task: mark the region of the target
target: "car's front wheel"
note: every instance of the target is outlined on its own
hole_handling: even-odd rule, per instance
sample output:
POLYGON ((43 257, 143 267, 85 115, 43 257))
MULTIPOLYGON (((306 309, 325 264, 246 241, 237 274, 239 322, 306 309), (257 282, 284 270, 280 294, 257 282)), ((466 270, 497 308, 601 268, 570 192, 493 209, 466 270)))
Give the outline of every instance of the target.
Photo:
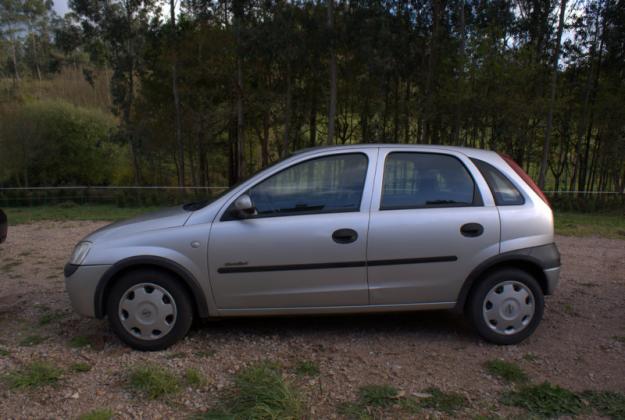
POLYGON ((494 343, 507 345, 519 343, 532 334, 542 319, 544 307, 544 298, 542 290, 536 279, 526 272, 515 268, 506 268, 492 272, 478 284, 471 294, 468 307, 468 315, 480 335, 487 340, 494 343))
POLYGON ((193 310, 191 300, 185 288, 176 277, 162 271, 149 269, 143 269, 126 273, 114 284, 108 296, 107 305, 107 314, 111 327, 120 339, 135 349, 147 351, 161 350, 170 346, 184 337, 187 333, 193 321, 193 310))

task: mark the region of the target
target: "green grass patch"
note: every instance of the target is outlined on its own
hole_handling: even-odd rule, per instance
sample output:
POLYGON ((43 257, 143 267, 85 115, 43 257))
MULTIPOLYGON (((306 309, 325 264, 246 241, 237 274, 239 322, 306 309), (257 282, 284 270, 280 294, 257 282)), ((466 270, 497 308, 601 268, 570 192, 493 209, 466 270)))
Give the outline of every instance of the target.
POLYGON ((26 347, 35 346, 40 344, 47 340, 47 337, 42 336, 40 335, 34 334, 26 337, 20 341, 19 345, 23 347, 26 347))
POLYGON ((552 384, 545 382, 538 385, 525 386, 518 390, 505 393, 502 398, 502 402, 507 405, 514 406, 526 409, 530 414, 549 418, 567 415, 575 415, 581 413, 584 407, 581 398, 574 393, 568 390, 552 384))
POLYGON ((609 391, 585 391, 580 396, 589 403, 593 408, 599 412, 602 416, 609 417, 613 419, 625 419, 625 394, 609 391))
POLYGON ((148 364, 136 367, 131 370, 128 381, 130 389, 147 398, 152 400, 162 398, 177 393, 180 389, 180 383, 177 377, 168 370, 159 366, 148 364))
POLYGON ((301 360, 296 363, 294 367, 295 373, 300 376, 316 376, 320 374, 320 369, 317 363, 309 360, 301 360))
POLYGON ((5 375, 4 380, 11 389, 36 388, 47 385, 56 384, 59 380, 63 371, 54 365, 48 362, 40 361, 34 361, 5 375))
POLYGON ((87 205, 65 206, 59 205, 55 206, 15 207, 4 208, 10 225, 15 225, 50 220, 57 221, 78 220, 115 221, 130 218, 156 209, 159 207, 119 207, 112 205, 87 205))
POLYGON ((70 367, 71 370, 76 373, 84 373, 89 371, 92 369, 91 365, 85 362, 76 362, 78 363, 73 363, 70 367))
POLYGON ((304 417, 303 406, 298 392, 284 380, 277 364, 269 362, 260 362, 243 369, 236 374, 233 386, 222 395, 222 400, 218 407, 202 415, 198 418, 208 419, 299 419, 304 417))
POLYGON ((387 408, 397 402, 399 394, 397 389, 389 385, 369 385, 359 388, 359 398, 361 403, 368 406, 387 408))
POLYGON ((497 359, 489 360, 483 364, 488 373, 492 375, 500 378, 508 382, 519 383, 527 382, 528 378, 526 374, 517 364, 497 359))
POLYGON ((11 355, 10 351, 2 347, 0 347, 0 357, 7 357, 11 355))
POLYGON ((598 213, 600 212, 589 213, 556 212, 554 219, 555 223, 555 230, 557 234, 572 236, 601 236, 609 238, 625 239, 625 216, 621 213, 598 213))
POLYGON ((49 312, 45 313, 40 317, 38 322, 39 326, 44 326, 62 319, 68 315, 66 312, 62 311, 58 310, 60 311, 49 312))
POLYGON ((69 346, 73 348, 82 348, 86 347, 91 346, 91 341, 89 337, 83 336, 73 336, 69 341, 69 346))
POLYGON ((113 417, 113 413, 111 409, 105 408, 96 409, 83 414, 79 416, 78 420, 111 420, 113 417))
POLYGON ((186 383, 191 386, 197 387, 201 386, 206 382, 200 371, 195 368, 186 368, 184 375, 184 379, 186 383))
POLYGON ((451 392, 446 392, 434 387, 432 387, 425 390, 424 392, 431 395, 420 400, 419 403, 422 408, 427 408, 449 414, 451 414, 458 410, 462 409, 467 403, 465 397, 459 394, 451 392))

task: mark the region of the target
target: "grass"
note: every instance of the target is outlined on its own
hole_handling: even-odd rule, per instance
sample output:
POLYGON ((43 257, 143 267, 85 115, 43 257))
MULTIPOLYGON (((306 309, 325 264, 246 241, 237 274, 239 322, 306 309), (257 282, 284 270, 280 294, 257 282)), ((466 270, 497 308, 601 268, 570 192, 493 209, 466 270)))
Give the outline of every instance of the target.
POLYGON ((74 372, 79 373, 83 373, 88 372, 93 368, 88 363, 84 362, 76 362, 78 363, 73 363, 70 367, 70 369, 74 372))
POLYGON ((35 334, 26 337, 20 341, 19 345, 23 347, 28 347, 37 345, 42 343, 48 338, 46 337, 35 334))
POLYGON ((216 408, 203 414, 198 418, 205 419, 299 419, 304 417, 303 407, 299 394, 291 385, 284 381, 279 368, 275 363, 267 362, 260 362, 240 370, 235 376, 233 386, 222 395, 221 402, 216 408))
POLYGON ((201 386, 205 383, 205 379, 202 375, 197 369, 193 368, 186 368, 184 375, 184 379, 187 384, 191 386, 197 387, 201 386))
POLYGON ((581 398, 573 392, 547 382, 543 382, 542 384, 525 386, 518 390, 505 393, 502 399, 503 404, 519 407, 525 409, 532 415, 550 418, 567 415, 575 415, 581 413, 584 407, 581 398))
POLYGON ((297 375, 302 376, 316 376, 320 374, 320 369, 317 363, 307 360, 298 361, 295 365, 294 370, 297 375))
POLYGON ((625 216, 621 213, 600 213, 602 212, 586 213, 556 212, 555 217, 555 230, 557 234, 572 236, 588 236, 595 235, 610 238, 625 239, 625 216))
POLYGON ((517 364, 496 359, 485 362, 484 366, 488 373, 511 383, 522 383, 527 382, 528 378, 526 374, 517 364))
POLYGON ((78 417, 78 420, 109 420, 113 418, 113 413, 111 409, 105 408, 97 409, 88 412, 78 417))
POLYGON ((433 387, 425 390, 424 392, 430 394, 430 397, 423 398, 419 401, 421 407, 436 410, 447 414, 451 414, 465 406, 467 402, 464 396, 451 392, 445 392, 433 387))
POLYGON ((9 207, 4 209, 9 221, 9 225, 15 225, 47 220, 61 221, 68 220, 91 220, 114 221, 130 218, 156 209, 158 207, 126 207, 122 208, 114 205, 77 205, 75 206, 46 206, 24 207, 9 207))
POLYGON ((58 321, 62 319, 68 315, 66 312, 62 311, 58 310, 60 311, 49 312, 45 313, 40 317, 38 322, 39 326, 44 326, 56 321, 58 321))
POLYGON ((388 385, 366 385, 368 386, 361 387, 359 391, 359 398, 361 403, 367 406, 386 408, 392 405, 397 401, 399 394, 397 389, 388 385))
POLYGON ((0 347, 0 357, 7 357, 11 355, 10 351, 4 348, 0 347))
POLYGON ((625 394, 608 391, 586 391, 580 396, 585 400, 596 410, 603 416, 612 418, 613 419, 625 419, 625 394))
POLYGON ((69 341, 69 346, 73 348, 83 348, 91 345, 91 342, 89 338, 85 336, 73 336, 69 341))
POLYGON ((153 400, 165 397, 177 393, 180 389, 180 384, 178 378, 165 368, 150 364, 146 364, 141 366, 136 367, 131 370, 128 381, 130 389, 147 398, 153 400))
POLYGON ((60 379, 62 372, 59 368, 49 362, 41 361, 34 361, 5 375, 4 379, 10 389, 36 388, 47 385, 56 384, 60 379))

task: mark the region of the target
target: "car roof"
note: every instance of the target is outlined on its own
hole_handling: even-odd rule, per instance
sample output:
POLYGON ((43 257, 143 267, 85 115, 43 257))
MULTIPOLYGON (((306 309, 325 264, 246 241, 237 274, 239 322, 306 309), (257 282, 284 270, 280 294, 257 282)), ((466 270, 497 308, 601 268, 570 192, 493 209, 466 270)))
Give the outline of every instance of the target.
POLYGON ((471 158, 486 159, 491 159, 496 156, 498 156, 496 152, 487 150, 468 147, 444 145, 422 144, 383 143, 364 143, 362 144, 334 145, 328 146, 320 146, 305 148, 295 151, 292 155, 297 155, 310 152, 317 152, 339 150, 347 150, 371 148, 397 148, 406 149, 425 150, 429 149, 433 151, 437 150, 440 151, 444 150, 462 153, 471 158))

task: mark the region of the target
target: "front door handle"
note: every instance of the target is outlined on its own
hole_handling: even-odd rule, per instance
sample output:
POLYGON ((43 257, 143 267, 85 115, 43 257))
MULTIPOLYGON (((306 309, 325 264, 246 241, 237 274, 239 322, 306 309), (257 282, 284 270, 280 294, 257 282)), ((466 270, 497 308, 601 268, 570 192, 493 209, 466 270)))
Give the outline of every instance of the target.
POLYGON ((337 243, 342 244, 346 244, 351 243, 357 241, 358 235, 356 231, 352 229, 345 228, 341 229, 335 231, 332 235, 332 239, 337 243))
POLYGON ((481 235, 483 233, 484 229, 482 225, 478 223, 468 223, 463 225, 462 225, 460 229, 461 234, 466 237, 477 237, 481 235))

